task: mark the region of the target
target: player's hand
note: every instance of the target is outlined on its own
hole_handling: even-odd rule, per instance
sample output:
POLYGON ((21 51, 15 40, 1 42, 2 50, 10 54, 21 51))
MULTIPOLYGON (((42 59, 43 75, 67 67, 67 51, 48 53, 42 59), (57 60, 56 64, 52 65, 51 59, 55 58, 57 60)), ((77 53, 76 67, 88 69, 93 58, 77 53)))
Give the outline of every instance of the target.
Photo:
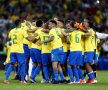
POLYGON ((36 44, 41 45, 44 43, 41 41, 36 44))

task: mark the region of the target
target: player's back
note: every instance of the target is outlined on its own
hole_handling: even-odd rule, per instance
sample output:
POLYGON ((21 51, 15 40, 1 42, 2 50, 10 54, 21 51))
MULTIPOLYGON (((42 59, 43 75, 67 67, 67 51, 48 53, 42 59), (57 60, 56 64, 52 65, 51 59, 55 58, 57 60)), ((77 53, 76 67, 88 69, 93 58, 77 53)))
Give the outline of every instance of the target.
POLYGON ((63 46, 62 41, 59 35, 61 34, 61 32, 59 28, 52 28, 50 31, 49 35, 53 35, 54 37, 54 39, 51 43, 52 49, 54 49, 59 48, 63 46))
POLYGON ((88 31, 90 32, 91 30, 92 34, 92 35, 85 37, 85 52, 91 51, 95 51, 94 50, 95 38, 94 40, 95 32, 93 31, 94 30, 90 28, 88 31))
POLYGON ((11 30, 9 34, 9 37, 11 40, 12 41, 11 52, 16 52, 23 53, 24 52, 23 49, 23 40, 24 36, 23 32, 21 28, 15 28, 11 30))
POLYGON ((71 42, 70 46, 70 50, 73 51, 82 51, 81 38, 81 37, 84 33, 83 32, 79 30, 76 30, 72 32, 70 37, 71 41, 70 44, 71 42))

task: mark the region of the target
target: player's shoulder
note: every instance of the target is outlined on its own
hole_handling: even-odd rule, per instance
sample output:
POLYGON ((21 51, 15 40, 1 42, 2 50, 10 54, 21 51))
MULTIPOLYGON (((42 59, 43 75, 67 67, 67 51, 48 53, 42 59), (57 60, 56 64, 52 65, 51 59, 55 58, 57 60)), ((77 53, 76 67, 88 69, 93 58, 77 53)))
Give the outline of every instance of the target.
POLYGON ((57 29, 59 29, 54 27, 50 29, 50 32, 56 32, 57 29))
POLYGON ((13 28, 10 30, 10 34, 11 33, 15 32, 16 28, 13 28))
POLYGON ((36 27, 36 26, 31 25, 31 29, 37 28, 36 27))
POLYGON ((39 28, 34 32, 37 33, 41 33, 43 28, 39 28))

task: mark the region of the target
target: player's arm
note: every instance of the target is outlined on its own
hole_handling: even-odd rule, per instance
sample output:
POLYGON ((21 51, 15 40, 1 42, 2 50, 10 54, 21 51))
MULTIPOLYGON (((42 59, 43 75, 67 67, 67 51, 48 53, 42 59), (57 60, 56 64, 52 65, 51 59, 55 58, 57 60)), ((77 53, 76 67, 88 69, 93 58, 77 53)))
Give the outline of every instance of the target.
POLYGON ((67 36, 67 33, 65 32, 66 31, 61 29, 61 33, 60 36, 61 38, 67 36))
POLYGON ((73 30, 67 31, 65 28, 64 32, 62 29, 61 32, 61 33, 60 37, 62 37, 60 38, 65 37, 70 35, 70 32, 74 31, 73 30))
POLYGON ((40 45, 46 43, 50 42, 54 40, 54 36, 52 35, 50 35, 49 39, 45 40, 46 41, 42 41, 41 40, 40 45))
POLYGON ((34 35, 30 37, 28 35, 26 38, 27 40, 32 42, 37 41, 37 38, 35 38, 39 35, 36 33, 34 33, 34 35))
POLYGON ((32 28, 34 29, 29 28, 27 31, 27 33, 33 33, 38 29, 36 28, 32 28))
POLYGON ((26 26, 28 27, 27 32, 29 33, 33 33, 38 29, 36 28, 31 29, 31 24, 30 23, 26 21, 26 26))
POLYGON ((92 31, 90 31, 82 34, 85 36, 91 36, 92 35, 92 31))
POLYGON ((40 31, 44 32, 49 33, 49 29, 43 29, 40 31))

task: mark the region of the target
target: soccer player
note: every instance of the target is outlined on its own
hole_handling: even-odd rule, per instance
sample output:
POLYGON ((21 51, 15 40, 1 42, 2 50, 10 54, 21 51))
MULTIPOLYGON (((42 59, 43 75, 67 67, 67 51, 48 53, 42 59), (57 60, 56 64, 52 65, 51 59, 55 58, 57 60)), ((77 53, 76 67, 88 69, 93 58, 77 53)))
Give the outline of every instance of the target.
MULTIPOLYGON (((61 38, 62 40, 62 41, 64 53, 63 61, 61 62, 61 66, 63 70, 64 71, 58 71, 60 72, 64 72, 64 75, 67 76, 67 70, 66 71, 67 67, 66 69, 65 67, 67 63, 67 59, 69 54, 68 51, 68 47, 67 40, 68 42, 67 38, 68 39, 67 37, 69 36, 66 36, 61 38)), ((64 21, 60 19, 58 19, 57 24, 57 28, 58 28, 64 31, 65 32, 66 31, 64 27, 64 21)), ((64 81, 68 81, 68 80, 66 76, 66 78, 67 80, 64 81)), ((61 69, 60 68, 60 70, 61 70, 61 69)))
MULTIPOLYGON (((28 75, 29 77, 28 72, 29 65, 30 55, 30 50, 32 43, 31 41, 27 40, 27 38, 26 37, 31 36, 32 36, 34 32, 35 32, 37 28, 31 24, 34 23, 34 21, 31 23, 30 20, 28 21, 25 20, 21 27, 23 30, 25 34, 25 38, 24 37, 23 43, 24 53, 26 60, 25 67, 26 65, 26 74, 25 81, 29 80, 28 79, 28 75)), ((28 20, 28 19, 27 18, 27 20, 28 20)))
MULTIPOLYGON (((74 79, 73 75, 74 75, 76 79, 75 83, 80 83, 79 75, 79 72, 80 66, 83 66, 82 52, 82 48, 81 41, 82 36, 86 35, 90 35, 90 33, 85 33, 80 30, 76 28, 73 28, 72 32, 70 34, 70 41, 71 39, 70 44, 70 51, 69 58, 67 62, 67 66, 68 74, 71 80, 70 84, 73 84, 74 83, 74 79)), ((72 27, 75 27, 76 25, 76 23, 75 25, 73 21, 72 23, 72 27)), ((84 75, 82 74, 80 74, 80 75, 84 75)), ((82 73, 81 71, 80 73, 82 73)))
MULTIPOLYGON (((41 62, 42 64, 41 55, 41 47, 42 49, 41 45, 38 45, 38 42, 41 40, 39 40, 35 43, 36 42, 32 43, 32 45, 30 51, 30 55, 32 59, 33 65, 32 71, 30 79, 31 82, 33 83, 37 82, 35 80, 36 76, 40 73, 41 69, 41 62)), ((37 40, 37 36, 39 32, 40 33, 42 29, 42 27, 40 27, 44 24, 43 23, 42 21, 38 21, 36 24, 37 27, 38 25, 38 28, 34 34, 31 40, 34 40, 32 41, 37 40)))
POLYGON ((83 24, 85 28, 86 28, 88 32, 92 32, 92 35, 87 37, 85 37, 85 54, 84 52, 85 60, 85 64, 86 70, 88 74, 89 79, 88 79, 87 83, 97 83, 95 81, 95 77, 92 67, 90 66, 93 62, 94 56, 94 49, 93 45, 94 41, 94 37, 95 33, 92 28, 89 27, 89 24, 87 19, 84 19, 84 20, 83 24))
POLYGON ((5 68, 6 72, 10 64, 10 55, 11 43, 9 40, 6 45, 7 51, 7 57, 5 63, 4 61, 5 68))
MULTIPOLYGON (((42 45, 42 51, 41 49, 42 57, 42 63, 43 71, 45 78, 45 82, 48 83, 49 83, 49 75, 52 71, 51 72, 52 68, 51 70, 52 65, 51 60, 51 43, 45 43, 43 44, 42 45), (50 72, 49 73, 49 71, 50 71, 50 72)), ((46 33, 44 30, 39 33, 38 32, 39 39, 40 37, 41 42, 38 43, 44 42, 43 41, 48 39, 49 37, 49 32, 48 28, 46 33)))
MULTIPOLYGON (((60 66, 60 62, 62 62, 63 58, 63 45, 61 39, 62 35, 61 30, 57 28, 57 22, 53 20, 51 20, 49 21, 50 33, 49 31, 50 38, 47 40, 45 40, 41 43, 43 44, 49 42, 51 42, 52 49, 51 54, 51 59, 52 63, 53 71, 55 77, 55 81, 52 83, 56 84, 59 83, 58 70, 58 66, 60 66)), ((61 74, 61 80, 64 80, 64 76, 62 71, 61 74)))
POLYGON ((11 51, 9 52, 11 52, 10 57, 10 62, 11 64, 8 69, 6 73, 6 76, 4 82, 6 84, 10 83, 8 81, 8 79, 9 77, 13 68, 15 67, 15 63, 18 62, 19 66, 20 73, 21 79, 21 83, 23 84, 24 83, 25 69, 25 59, 23 45, 24 34, 22 28, 21 30, 20 23, 21 23, 20 20, 16 20, 15 23, 16 27, 10 31, 9 35, 9 39, 10 38, 12 43, 11 47, 11 51))

